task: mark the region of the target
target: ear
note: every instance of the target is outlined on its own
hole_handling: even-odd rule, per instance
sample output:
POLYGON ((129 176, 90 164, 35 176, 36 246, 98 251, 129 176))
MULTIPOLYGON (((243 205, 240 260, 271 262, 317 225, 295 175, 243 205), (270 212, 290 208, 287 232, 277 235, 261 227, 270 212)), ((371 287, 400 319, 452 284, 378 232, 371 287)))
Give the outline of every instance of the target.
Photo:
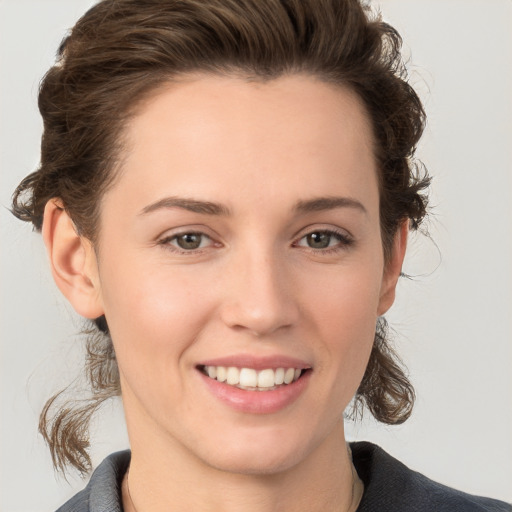
POLYGON ((91 242, 83 237, 79 236, 71 219, 58 199, 52 199, 45 205, 42 234, 49 258, 53 277, 59 289, 71 304, 78 314, 87 318, 93 319, 101 316, 103 313, 96 256, 91 242))
POLYGON ((392 305, 395 299, 395 294, 397 282, 401 272, 407 244, 407 239, 409 227, 409 221, 405 219, 402 223, 396 233, 393 241, 392 250, 389 259, 385 264, 383 275, 378 311, 378 315, 380 316, 387 312, 392 305))

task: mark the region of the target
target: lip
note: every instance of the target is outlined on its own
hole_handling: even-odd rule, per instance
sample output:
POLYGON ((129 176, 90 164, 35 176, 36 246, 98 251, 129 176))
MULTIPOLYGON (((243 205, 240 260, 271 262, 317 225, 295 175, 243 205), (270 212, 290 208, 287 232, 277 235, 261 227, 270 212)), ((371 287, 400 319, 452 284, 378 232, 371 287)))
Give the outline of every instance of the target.
MULTIPOLYGON (((307 387, 311 373, 311 371, 304 372, 299 379, 287 385, 282 385, 273 390, 262 391, 254 390, 244 390, 218 381, 207 376, 197 368, 197 372, 208 390, 212 395, 235 411, 253 414, 269 414, 276 413, 286 408, 298 399, 307 387)), ((270 368, 273 366, 265 366, 265 368, 270 368)), ((222 363, 217 366, 223 366, 222 363)))
POLYGON ((255 356, 247 354, 235 354, 228 356, 221 357, 201 361, 196 367, 197 372, 208 390, 214 397, 235 411, 252 414, 270 414, 279 412, 289 406, 299 398, 308 386, 312 366, 303 360, 285 355, 261 356, 255 356), (220 382, 205 375, 202 370, 202 366, 218 366, 244 368, 250 368, 260 371, 265 369, 290 368, 297 368, 305 371, 298 380, 286 385, 282 385, 272 390, 261 391, 255 390, 245 390, 220 382))
POLYGON ((312 365, 303 360, 285 355, 257 356, 246 354, 236 354, 227 356, 200 361, 196 366, 196 370, 208 390, 213 396, 232 409, 238 412, 253 414, 270 414, 279 412, 289 406, 299 398, 307 387, 311 373, 312 365), (280 386, 273 390, 260 391, 256 390, 245 390, 220 382, 205 375, 201 368, 205 366, 218 366, 244 368, 250 368, 260 371, 265 369, 290 368, 305 370, 299 379, 289 384, 280 386))
POLYGON ((304 361, 299 359, 282 355, 258 357, 242 354, 224 357, 201 361, 197 366, 219 366, 243 368, 251 368, 258 371, 266 369, 289 368, 297 368, 302 370, 307 369, 311 369, 311 365, 304 361))

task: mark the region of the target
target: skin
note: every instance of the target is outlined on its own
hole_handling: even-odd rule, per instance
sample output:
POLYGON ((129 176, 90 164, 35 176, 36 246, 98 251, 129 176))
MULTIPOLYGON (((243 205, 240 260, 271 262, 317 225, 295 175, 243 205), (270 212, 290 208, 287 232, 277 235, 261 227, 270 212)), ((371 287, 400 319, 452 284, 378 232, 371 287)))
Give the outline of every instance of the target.
MULTIPOLYGON (((78 313, 91 319, 106 314, 119 363, 123 398, 132 454, 129 478, 130 493, 138 512, 166 510, 259 510, 355 510, 363 488, 354 476, 344 440, 343 413, 362 379, 374 338, 376 320, 391 306, 405 250, 406 223, 397 232, 389 261, 384 261, 379 220, 379 193, 370 126, 361 103, 351 91, 297 74, 262 83, 231 77, 195 75, 169 85, 146 100, 126 128, 127 147, 120 176, 102 199, 98 248, 79 236, 57 199, 47 203, 43 231, 56 282, 78 313), (239 412, 212 396, 196 366, 202 361, 242 353, 257 357, 282 355, 298 358, 312 368, 306 387, 295 401, 271 415, 239 412), (166 197, 221 204, 222 214, 194 212, 182 207, 155 206, 166 197), (297 209, 297 203, 332 197, 350 199, 349 204, 312 209, 297 209), (182 250, 173 235, 204 232, 198 250, 182 250), (310 248, 311 233, 323 234, 329 241, 327 248, 310 248)), ((125 488, 126 510, 132 509, 125 488)))

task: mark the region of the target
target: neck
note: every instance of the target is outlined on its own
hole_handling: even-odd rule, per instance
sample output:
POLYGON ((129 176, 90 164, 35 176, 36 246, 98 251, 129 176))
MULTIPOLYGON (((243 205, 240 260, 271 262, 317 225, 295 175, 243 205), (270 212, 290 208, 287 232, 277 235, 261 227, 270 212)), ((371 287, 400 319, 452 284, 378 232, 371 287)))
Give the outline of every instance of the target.
POLYGON ((233 511, 256 512, 271 512, 280 510, 336 512, 343 511, 355 511, 362 495, 362 485, 355 472, 344 439, 343 426, 341 422, 322 444, 299 463, 288 469, 270 474, 242 474, 225 471, 206 465, 180 446, 173 446, 173 442, 149 442, 146 437, 142 443, 137 443, 137 436, 131 436, 132 456, 129 472, 123 483, 123 499, 125 512, 161 512, 170 510, 182 511, 229 512, 233 511))

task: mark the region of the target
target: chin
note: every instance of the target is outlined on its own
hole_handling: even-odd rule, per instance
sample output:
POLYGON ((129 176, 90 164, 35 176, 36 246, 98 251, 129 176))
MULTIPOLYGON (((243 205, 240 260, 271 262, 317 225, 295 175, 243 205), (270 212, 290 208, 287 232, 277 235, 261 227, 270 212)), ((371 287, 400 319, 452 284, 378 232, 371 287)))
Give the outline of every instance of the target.
POLYGON ((209 466, 225 472, 247 475, 273 475, 285 472, 301 463, 314 448, 307 440, 279 431, 272 434, 266 431, 267 435, 255 434, 248 436, 232 436, 227 443, 213 443, 216 447, 215 451, 206 449, 202 458, 209 466))
POLYGON ((215 458, 215 460, 206 461, 210 466, 220 471, 234 474, 247 475, 276 475, 287 471, 294 467, 299 463, 301 458, 294 454, 283 454, 279 456, 270 457, 268 452, 261 450, 258 457, 242 456, 239 454, 233 454, 219 458, 215 458))

